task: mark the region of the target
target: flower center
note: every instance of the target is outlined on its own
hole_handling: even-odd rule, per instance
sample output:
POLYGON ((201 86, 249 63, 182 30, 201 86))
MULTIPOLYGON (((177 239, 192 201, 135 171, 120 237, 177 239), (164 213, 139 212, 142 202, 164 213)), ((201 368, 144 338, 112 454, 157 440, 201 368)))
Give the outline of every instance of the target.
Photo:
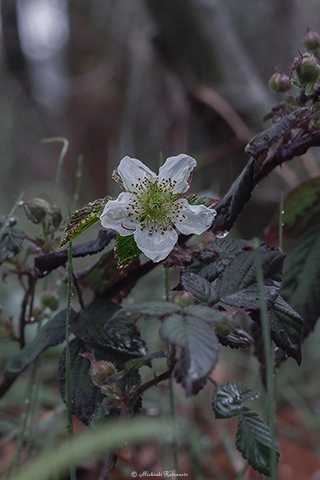
POLYGON ((170 224, 170 210, 171 210, 176 197, 172 192, 172 187, 171 183, 162 181, 161 184, 157 183, 149 183, 146 187, 141 189, 137 196, 141 213, 141 223, 145 222, 149 223, 149 222, 153 223, 157 222, 164 226, 170 224))

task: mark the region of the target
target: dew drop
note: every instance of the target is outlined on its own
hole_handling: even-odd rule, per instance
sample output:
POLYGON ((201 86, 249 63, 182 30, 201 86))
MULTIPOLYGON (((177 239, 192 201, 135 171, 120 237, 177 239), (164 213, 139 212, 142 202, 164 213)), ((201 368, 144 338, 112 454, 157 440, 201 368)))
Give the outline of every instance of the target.
POLYGON ((229 233, 229 231, 222 231, 224 232, 220 232, 216 234, 216 237, 222 239, 226 237, 229 233))

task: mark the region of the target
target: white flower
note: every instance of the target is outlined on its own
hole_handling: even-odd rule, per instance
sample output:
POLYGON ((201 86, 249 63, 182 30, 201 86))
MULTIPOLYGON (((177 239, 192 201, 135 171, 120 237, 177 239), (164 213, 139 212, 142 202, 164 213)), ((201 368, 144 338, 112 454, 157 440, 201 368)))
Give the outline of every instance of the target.
POLYGON ((180 198, 180 195, 188 190, 192 170, 196 165, 196 160, 184 154, 168 158, 164 164, 159 170, 159 175, 155 174, 139 160, 127 156, 122 159, 115 173, 115 177, 125 191, 121 193, 116 200, 109 200, 105 207, 100 219, 103 227, 113 229, 123 236, 134 235, 135 242, 141 251, 154 262, 158 262, 166 258, 176 244, 178 237, 177 230, 183 234, 201 234, 210 227, 216 214, 215 210, 201 205, 191 206, 185 198, 180 198))

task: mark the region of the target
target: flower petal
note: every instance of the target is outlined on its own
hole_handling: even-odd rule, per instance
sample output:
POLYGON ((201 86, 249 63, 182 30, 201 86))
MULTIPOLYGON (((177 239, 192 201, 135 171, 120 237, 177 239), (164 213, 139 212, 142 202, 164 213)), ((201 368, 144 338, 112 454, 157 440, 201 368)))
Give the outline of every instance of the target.
POLYGON ((216 215, 216 211, 207 207, 203 205, 189 205, 186 199, 178 199, 174 205, 180 204, 182 207, 177 217, 173 219, 174 224, 181 233, 187 235, 191 234, 195 234, 200 235, 210 227, 216 215))
POLYGON ((188 180, 192 171, 196 165, 196 160, 189 156, 184 154, 180 154, 180 155, 167 158, 167 159, 163 166, 160 167, 159 172, 159 183, 163 180, 171 179, 175 184, 173 189, 173 193, 184 193, 189 189, 189 185, 188 180))
POLYGON ((135 195, 126 192, 122 192, 116 200, 109 200, 104 208, 104 210, 100 217, 100 220, 103 227, 110 229, 116 230, 120 235, 125 236, 132 235, 136 228, 139 223, 134 217, 128 216, 128 209, 135 199, 135 195))
POLYGON ((156 231, 156 230, 151 231, 151 236, 149 229, 145 228, 144 229, 138 228, 134 234, 134 237, 138 247, 144 254, 154 262, 159 262, 168 256, 172 250, 177 241, 178 237, 177 232, 173 229, 167 229, 162 235, 161 230, 156 231))
POLYGON ((123 182, 124 187, 126 191, 131 192, 137 192, 138 190, 137 186, 141 184, 145 178, 154 183, 157 177, 154 172, 153 172, 145 165, 138 159, 125 156, 120 162, 117 170, 123 182))

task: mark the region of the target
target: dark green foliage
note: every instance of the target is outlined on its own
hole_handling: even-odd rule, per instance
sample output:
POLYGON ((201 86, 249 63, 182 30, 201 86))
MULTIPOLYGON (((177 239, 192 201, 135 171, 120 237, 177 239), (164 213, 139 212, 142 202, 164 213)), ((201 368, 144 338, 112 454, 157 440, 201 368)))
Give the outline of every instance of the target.
POLYGON ((275 440, 272 438, 269 427, 266 425, 258 414, 252 410, 246 407, 242 407, 241 412, 240 410, 236 438, 236 447, 252 467, 259 472, 269 476, 271 475, 270 466, 271 449, 275 448, 276 452, 275 452, 277 463, 278 463, 280 455, 279 447, 275 440))
POLYGON ((269 427, 264 422, 258 414, 244 405, 244 402, 256 400, 260 395, 256 392, 236 382, 230 381, 225 386, 217 387, 214 392, 212 404, 216 419, 224 419, 239 415, 236 437, 236 447, 252 467, 259 472, 264 474, 270 476, 270 466, 271 450, 274 448, 276 452, 276 458, 278 463, 280 454, 278 444, 272 439, 269 427))
POLYGON ((138 248, 134 239, 133 235, 124 236, 118 235, 115 249, 118 265, 120 268, 124 268, 130 265, 133 261, 137 259, 141 253, 140 249, 138 248))
POLYGON ((320 254, 320 213, 318 212, 313 218, 303 232, 297 239, 295 245, 286 262, 283 281, 282 295, 289 304, 294 309, 300 314, 304 321, 304 337, 308 335, 314 328, 316 322, 320 314, 320 254))
MULTIPOLYGON (((85 358, 81 356, 82 353, 89 352, 94 352, 96 360, 104 360, 112 362, 119 372, 124 368, 124 363, 128 360, 128 356, 111 350, 92 345, 84 342, 81 339, 77 338, 70 342, 71 380, 72 402, 72 413, 85 424, 91 424, 92 422, 96 425, 101 422, 120 414, 120 409, 113 406, 113 401, 109 402, 108 397, 104 395, 98 387, 94 385, 89 374, 90 366, 90 362, 85 358)), ((65 351, 60 359, 59 376, 60 393, 64 401, 66 397, 65 356, 65 351)), ((138 384, 140 380, 136 374, 133 381, 134 385, 138 384)))
POLYGON ((71 327, 71 332, 88 345, 102 347, 109 351, 116 352, 130 358, 140 357, 147 354, 145 343, 141 338, 140 334, 129 317, 121 321, 109 320, 119 308, 117 304, 97 297, 88 307, 81 311, 77 320, 71 327))
MULTIPOLYGON (((63 310, 58 313, 41 328, 35 338, 14 356, 10 358, 6 368, 5 375, 8 377, 16 376, 35 361, 48 347, 57 345, 61 343, 65 340, 66 324, 66 310, 63 310)), ((72 309, 70 319, 71 323, 75 322, 76 314, 72 309)))
POLYGON ((271 336, 277 346, 286 352, 288 356, 293 357, 300 365, 301 361, 301 346, 303 331, 304 321, 296 311, 291 308, 289 304, 279 295, 269 312, 271 336))
POLYGON ((212 404, 215 416, 215 417, 220 419, 225 418, 230 418, 239 414, 243 406, 243 403, 249 400, 255 400, 259 398, 260 394, 250 389, 239 383, 233 381, 229 381, 226 385, 222 386, 216 388, 214 392, 212 404))
POLYGON ((25 238, 25 234, 21 229, 16 226, 16 219, 13 217, 9 218, 5 217, 0 217, 0 265, 2 264, 7 260, 12 258, 19 253, 22 248, 22 245, 25 238))
POLYGON ((181 354, 175 365, 173 373, 176 379, 184 388, 187 396, 198 393, 206 383, 206 378, 213 369, 217 361, 218 357, 219 347, 218 340, 214 332, 205 321, 192 315, 186 313, 184 314, 172 314, 163 323, 159 331, 160 337, 172 345, 181 347, 181 354))

